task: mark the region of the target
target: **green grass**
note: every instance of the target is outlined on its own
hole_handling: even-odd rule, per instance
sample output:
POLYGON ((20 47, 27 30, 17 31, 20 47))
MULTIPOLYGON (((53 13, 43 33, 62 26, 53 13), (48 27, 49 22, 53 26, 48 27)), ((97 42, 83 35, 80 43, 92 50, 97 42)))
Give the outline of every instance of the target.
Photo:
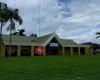
POLYGON ((2 58, 1 56, 0 61, 0 80, 100 80, 100 56, 48 56, 46 57, 23 57, 7 58, 2 58))

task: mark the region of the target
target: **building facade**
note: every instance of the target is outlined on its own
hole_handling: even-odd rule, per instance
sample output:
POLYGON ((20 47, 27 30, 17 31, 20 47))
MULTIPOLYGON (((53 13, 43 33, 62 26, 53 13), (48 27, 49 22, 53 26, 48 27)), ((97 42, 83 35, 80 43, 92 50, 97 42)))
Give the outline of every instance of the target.
POLYGON ((12 35, 11 38, 11 45, 10 43, 10 39, 9 35, 3 35, 3 41, 4 45, 0 46, 1 48, 0 47, 0 52, 1 56, 10 56, 8 55, 15 56, 42 56, 57 55, 61 56, 64 55, 89 55, 93 54, 93 51, 90 45, 86 45, 76 44, 73 40, 61 39, 58 37, 56 33, 52 33, 44 36, 38 37, 19 36, 15 35, 12 35))

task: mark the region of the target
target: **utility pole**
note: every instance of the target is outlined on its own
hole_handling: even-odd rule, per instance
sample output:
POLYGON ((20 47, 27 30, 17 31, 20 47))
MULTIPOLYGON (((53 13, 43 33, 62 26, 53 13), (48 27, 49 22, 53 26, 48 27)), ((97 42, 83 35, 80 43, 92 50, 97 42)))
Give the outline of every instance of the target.
POLYGON ((41 2, 39 2, 39 18, 38 29, 39 32, 38 33, 40 37, 40 33, 41 21, 41 8, 40 10, 41 6, 41 2))

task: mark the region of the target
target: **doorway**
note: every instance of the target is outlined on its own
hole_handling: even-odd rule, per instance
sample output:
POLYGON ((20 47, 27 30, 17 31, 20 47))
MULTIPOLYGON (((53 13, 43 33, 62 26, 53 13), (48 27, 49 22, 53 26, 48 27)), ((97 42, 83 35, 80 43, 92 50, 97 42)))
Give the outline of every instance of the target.
POLYGON ((85 48, 83 47, 80 48, 80 53, 81 55, 85 55, 85 48))
POLYGON ((54 37, 48 44, 46 47, 46 55, 59 55, 59 50, 61 47, 61 46, 57 39, 54 37))

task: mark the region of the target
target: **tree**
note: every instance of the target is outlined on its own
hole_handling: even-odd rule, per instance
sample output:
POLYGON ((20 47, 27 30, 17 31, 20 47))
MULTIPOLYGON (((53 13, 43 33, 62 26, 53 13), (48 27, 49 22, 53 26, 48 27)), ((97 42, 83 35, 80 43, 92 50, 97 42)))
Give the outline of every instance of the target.
MULTIPOLYGON (((20 11, 17 9, 13 9, 6 6, 8 5, 5 5, 5 8, 2 8, 1 6, 0 13, 1 16, 0 17, 1 22, 0 20, 1 24, 1 38, 2 36, 2 30, 3 24, 6 24, 9 20, 10 23, 7 29, 7 31, 10 31, 10 46, 11 44, 11 34, 14 29, 15 29, 15 22, 19 22, 19 25, 21 25, 23 21, 21 17, 20 17, 18 13, 20 11)), ((2 3, 1 1, 1 5, 2 7, 2 3)), ((9 55, 10 55, 10 54, 9 53, 9 55)))
POLYGON ((6 16, 9 14, 6 13, 7 9, 8 8, 6 3, 4 3, 0 2, 0 24, 1 22, 0 31, 0 44, 1 52, 0 52, 2 55, 2 47, 3 43, 2 36, 2 29, 4 25, 5 25, 7 21, 6 20, 6 16))
POLYGON ((18 32, 20 36, 25 36, 24 31, 25 33, 25 29, 18 29, 19 32, 18 32))
POLYGON ((37 37, 37 34, 35 33, 33 33, 29 36, 33 37, 37 37))
POLYGON ((18 12, 18 9, 13 9, 9 8, 9 13, 8 20, 10 23, 8 26, 7 31, 10 31, 10 41, 9 52, 9 56, 11 56, 11 51, 10 53, 11 47, 11 39, 12 31, 14 31, 16 29, 15 24, 15 20, 17 23, 18 21, 21 26, 22 22, 22 18, 19 16, 18 12))
POLYGON ((100 36, 100 32, 96 32, 97 37, 95 38, 99 38, 100 36))
POLYGON ((18 29, 18 32, 15 32, 11 34, 14 35, 23 36, 27 36, 24 34, 25 30, 26 29, 18 29))

